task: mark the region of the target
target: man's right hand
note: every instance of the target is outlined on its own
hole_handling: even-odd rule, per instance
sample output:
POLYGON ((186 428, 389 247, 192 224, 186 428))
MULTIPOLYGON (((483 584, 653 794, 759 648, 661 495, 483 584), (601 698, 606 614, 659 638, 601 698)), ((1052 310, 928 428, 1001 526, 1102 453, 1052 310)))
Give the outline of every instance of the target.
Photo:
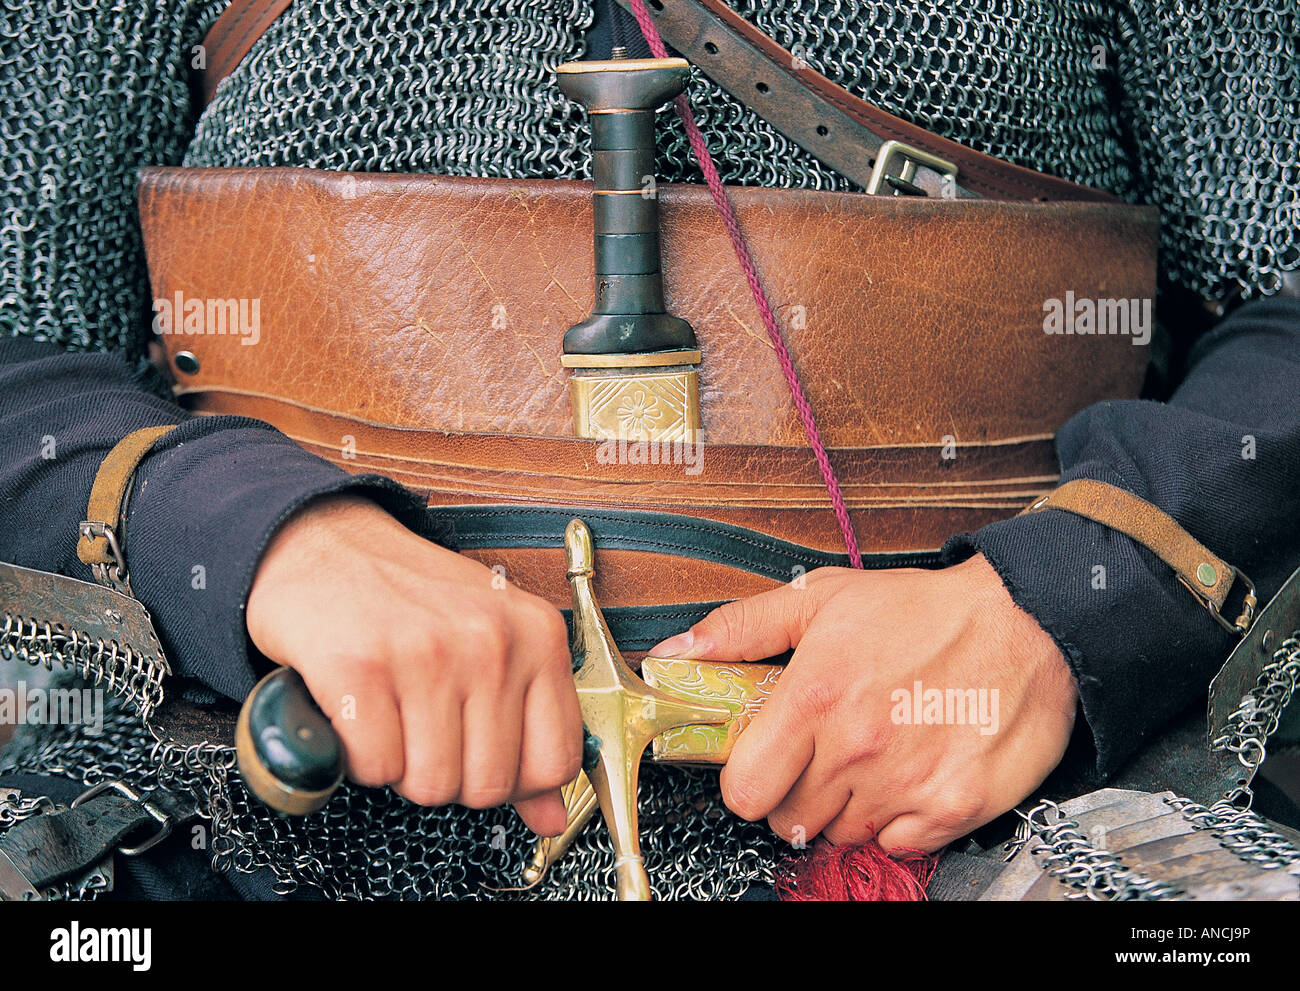
POLYGON ((558 609, 513 586, 481 564, 420 538, 368 499, 345 495, 323 498, 300 510, 277 532, 258 566, 247 606, 246 625, 253 644, 269 659, 297 670, 344 742, 350 778, 366 786, 390 785, 412 801, 429 806, 455 802, 479 809, 512 802, 526 825, 541 835, 557 835, 567 823, 558 789, 577 775, 582 755, 582 720, 572 676, 566 624, 558 609))

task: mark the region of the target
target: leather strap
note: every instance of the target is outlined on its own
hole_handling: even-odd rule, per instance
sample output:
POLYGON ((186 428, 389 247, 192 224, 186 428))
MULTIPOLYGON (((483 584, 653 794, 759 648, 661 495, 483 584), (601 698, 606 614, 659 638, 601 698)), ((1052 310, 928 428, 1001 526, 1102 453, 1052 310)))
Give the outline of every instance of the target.
MULTIPOLYGON (((922 192, 931 196, 978 197, 1001 200, 1056 200, 1116 202, 1112 195, 1001 161, 910 124, 857 97, 825 77, 740 16, 722 0, 667 0, 646 4, 663 39, 731 95, 813 155, 873 193, 922 192), (913 159, 917 172, 906 182, 899 182, 909 156, 895 145, 885 150, 885 142, 899 142, 957 166, 955 189, 945 193, 942 171, 913 159), (882 149, 889 152, 877 175, 876 168, 882 149)), ((622 7, 631 9, 631 0, 617 0, 622 7)))
MULTIPOLYGON (((865 102, 812 69, 719 0, 664 0, 648 5, 662 38, 724 89, 797 144, 869 191, 886 194, 907 193, 966 198, 1118 202, 1113 195, 1007 163, 926 131, 865 102), (955 175, 946 180, 946 170, 924 156, 954 165, 955 175)), ((265 31, 293 0, 234 0, 204 36, 205 66, 198 71, 197 88, 205 107, 221 81, 235 69, 265 31)), ((630 0, 618 0, 627 9, 630 0)))
POLYGON ((163 425, 137 430, 123 438, 106 456, 97 474, 90 494, 86 519, 81 526, 81 534, 77 547, 78 558, 82 563, 103 568, 117 567, 119 581, 125 581, 126 571, 121 548, 120 523, 129 486, 139 463, 163 436, 175 429, 177 425, 163 425))
POLYGON ((291 4, 293 0, 234 0, 217 19, 206 34, 202 43, 205 55, 203 67, 196 71, 196 82, 201 108, 210 103, 220 82, 234 71, 256 42, 270 26, 291 4))
POLYGON ((1253 585, 1246 576, 1203 546, 1165 512, 1125 490, 1097 480, 1079 479, 1068 482, 1031 504, 1024 512, 1032 513, 1050 509, 1064 510, 1095 521, 1125 534, 1149 549, 1171 567, 1178 578, 1226 628, 1244 632, 1252 620, 1256 603, 1253 585), (1242 615, 1234 626, 1222 618, 1221 611, 1238 576, 1249 587, 1244 600, 1242 615))
MULTIPOLYGON (((58 882, 87 872, 117 851, 124 839, 151 823, 158 839, 170 830, 170 819, 150 803, 136 800, 120 792, 102 791, 68 809, 37 815, 17 823, 0 838, 0 900, 23 900, 58 882)), ((157 840, 153 840, 141 845, 146 849, 157 840)), ((138 847, 129 852, 144 852, 138 847)))

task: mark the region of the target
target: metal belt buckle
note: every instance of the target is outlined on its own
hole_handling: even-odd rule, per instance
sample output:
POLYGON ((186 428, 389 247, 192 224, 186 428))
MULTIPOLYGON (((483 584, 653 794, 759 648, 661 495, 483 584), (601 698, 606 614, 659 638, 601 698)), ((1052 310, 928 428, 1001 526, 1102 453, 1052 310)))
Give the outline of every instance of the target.
POLYGON ((82 521, 79 525, 79 533, 87 539, 104 538, 107 542, 115 563, 111 565, 99 564, 92 565, 92 573, 98 582, 117 591, 135 597, 130 585, 125 559, 113 527, 101 521, 82 521))
POLYGON ((1254 582, 1239 569, 1229 565, 1232 579, 1228 587, 1229 591, 1237 581, 1242 582, 1246 588, 1243 599, 1241 612, 1235 622, 1230 621, 1222 615, 1219 608, 1202 593, 1195 588, 1180 575, 1175 576, 1204 605, 1219 625, 1229 632, 1243 637, 1249 630, 1254 620, 1258 602, 1254 582))
POLYGON ((152 802, 143 800, 139 794, 119 780, 111 780, 97 784, 81 794, 73 801, 70 807, 75 808, 107 790, 112 789, 120 793, 129 800, 138 804, 159 824, 159 831, 147 841, 132 847, 120 847, 117 852, 127 857, 136 857, 146 852, 168 837, 172 831, 173 819, 152 802))
POLYGON ((923 166, 940 173, 943 178, 943 199, 956 198, 956 178, 959 170, 954 163, 902 142, 890 139, 880 146, 866 190, 868 194, 878 195, 887 182, 894 190, 894 194, 927 195, 924 190, 913 183, 917 168, 923 166), (901 168, 895 173, 889 169, 894 158, 902 158, 901 168))
MULTIPOLYGON (((20 865, 14 862, 4 848, 0 847, 0 901, 43 901, 49 894, 58 899, 60 884, 52 890, 39 891, 20 865)), ((0 815, 0 824, 7 818, 9 827, 19 824, 24 819, 33 816, 55 815, 68 810, 66 806, 56 803, 48 797, 38 796, 35 801, 36 809, 14 820, 13 809, 21 798, 21 791, 13 788, 0 788, 0 814, 9 810, 9 816, 0 815)), ((112 891, 114 884, 114 868, 111 857, 92 867, 72 884, 82 893, 112 891)), ((0 840, 6 834, 0 831, 0 840)))

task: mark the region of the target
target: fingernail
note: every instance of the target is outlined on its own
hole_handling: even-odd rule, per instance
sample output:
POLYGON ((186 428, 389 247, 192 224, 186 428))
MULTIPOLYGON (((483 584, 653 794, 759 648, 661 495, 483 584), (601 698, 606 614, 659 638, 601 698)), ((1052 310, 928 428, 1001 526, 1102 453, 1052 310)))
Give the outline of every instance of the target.
POLYGON ((688 655, 695 643, 695 634, 689 630, 683 633, 674 636, 664 641, 650 651, 650 656, 667 657, 683 657, 688 655))

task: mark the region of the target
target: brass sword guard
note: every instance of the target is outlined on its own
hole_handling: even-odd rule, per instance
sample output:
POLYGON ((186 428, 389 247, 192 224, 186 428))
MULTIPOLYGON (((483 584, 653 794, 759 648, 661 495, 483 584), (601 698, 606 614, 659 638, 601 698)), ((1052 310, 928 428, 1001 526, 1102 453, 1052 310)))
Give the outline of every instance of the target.
MULTIPOLYGON (((566 528, 565 543, 573 605, 572 650, 576 666, 575 681, 586 731, 600 742, 596 764, 586 770, 614 844, 618 900, 651 900, 650 884, 642 860, 638 830, 637 797, 640 761, 646 746, 661 732, 681 725, 724 723, 733 714, 726 708, 693 704, 646 685, 628 666, 617 647, 593 594, 594 548, 590 530, 581 519, 573 519, 566 528)), ((570 787, 580 790, 580 781, 570 787)))

